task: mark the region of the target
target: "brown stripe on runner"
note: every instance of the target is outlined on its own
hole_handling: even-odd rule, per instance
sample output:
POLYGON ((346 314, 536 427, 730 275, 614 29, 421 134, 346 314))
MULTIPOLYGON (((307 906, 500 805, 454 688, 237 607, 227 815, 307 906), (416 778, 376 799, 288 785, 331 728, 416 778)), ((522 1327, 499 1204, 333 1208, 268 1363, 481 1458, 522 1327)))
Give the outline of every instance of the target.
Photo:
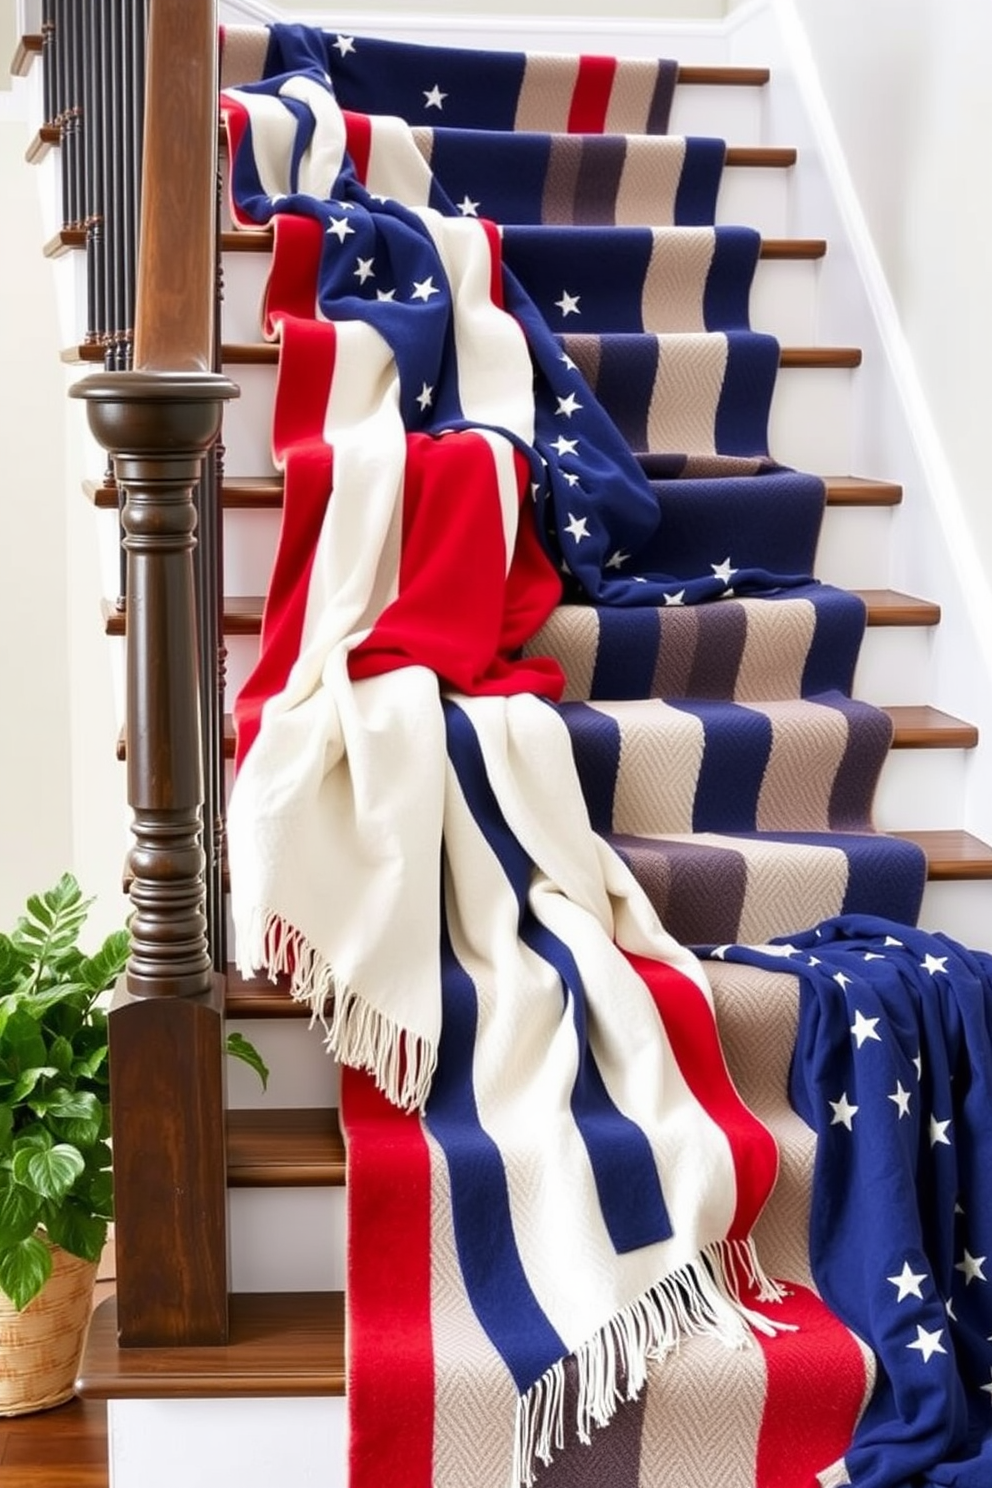
POLYGON ((731 943, 736 939, 747 890, 747 864, 735 850, 670 838, 658 840, 615 834, 608 839, 636 876, 668 932, 685 945, 715 941, 731 943))
POLYGON ((626 144, 624 138, 587 136, 582 137, 581 160, 575 183, 574 222, 580 225, 613 225, 615 218, 615 203, 625 162, 626 144))
POLYGON ((891 746, 893 725, 889 715, 866 704, 856 704, 858 723, 857 729, 849 729, 846 748, 834 780, 829 806, 831 829, 836 830, 862 830, 870 824, 871 806, 879 776, 891 746))
POLYGON ((670 606, 658 612, 660 632, 658 653, 650 695, 677 699, 688 695, 694 660, 698 643, 699 618, 700 612, 697 607, 670 606))
POLYGON ((687 695, 707 699, 733 699, 747 638, 747 618, 739 603, 731 601, 710 608, 704 630, 706 645, 698 645, 688 680, 687 695))
POLYGON ((579 176, 582 166, 583 142, 580 136, 557 135, 552 138, 548 161, 542 200, 542 223, 546 225, 572 225, 575 219, 575 198, 579 176))
MULTIPOLYGON (((535 1479, 536 1488, 638 1488, 640 1471, 640 1446, 646 1393, 642 1390, 636 1400, 622 1400, 606 1429, 593 1428, 588 1444, 583 1444, 567 1432, 565 1448, 548 1465, 538 1464, 535 1479)), ((577 1367, 573 1357, 564 1360, 564 1394, 563 1417, 566 1423, 576 1422, 578 1415, 577 1367)), ((626 1392, 625 1372, 618 1367, 618 1394, 626 1392)))

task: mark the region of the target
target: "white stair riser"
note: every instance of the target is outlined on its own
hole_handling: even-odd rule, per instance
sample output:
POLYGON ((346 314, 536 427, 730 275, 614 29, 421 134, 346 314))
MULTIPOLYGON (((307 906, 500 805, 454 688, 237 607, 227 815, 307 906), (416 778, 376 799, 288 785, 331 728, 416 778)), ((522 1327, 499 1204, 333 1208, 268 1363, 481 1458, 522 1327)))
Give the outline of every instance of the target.
POLYGON ((302 1398, 115 1400, 108 1402, 108 1446, 110 1481, 114 1488, 259 1488, 343 1488, 347 1481, 346 1460, 347 1429, 345 1401, 341 1398, 302 1398))
POLYGON ((958 749, 902 749, 890 750, 881 773, 875 798, 873 816, 875 826, 881 830, 939 830, 959 827, 964 817, 966 751, 958 749))
POLYGON ((344 1188, 275 1188, 230 1188, 228 1203, 231 1290, 238 1292, 303 1291, 343 1291, 345 1287, 346 1229, 346 1201, 344 1188))
POLYGON ((890 539, 894 513, 892 508, 827 507, 824 513, 815 562, 815 577, 838 587, 860 589, 887 588, 890 583, 890 539))
POLYGON ((870 627, 866 630, 855 671, 853 692, 856 697, 879 706, 894 705, 916 705, 929 697, 932 665, 933 627, 870 627))
POLYGON ((764 116, 764 88, 757 86, 727 86, 703 84, 687 84, 676 87, 669 120, 669 134, 676 135, 715 137, 722 138, 732 145, 757 145, 763 142, 764 116))
POLYGON ((758 230, 765 238, 781 238, 790 236, 790 195, 792 168, 760 165, 730 166, 723 171, 716 204, 715 220, 718 225, 747 225, 758 230))
POLYGON ((239 1032, 253 1043, 265 1059, 270 1072, 267 1088, 263 1094, 257 1075, 240 1061, 229 1059, 227 1075, 227 1106, 233 1110, 262 1106, 272 1109, 310 1109, 338 1106, 340 1082, 337 1064, 325 1047, 320 1024, 311 1026, 306 1018, 283 1018, 228 1020, 228 1030, 239 1032))
MULTIPOLYGON (((846 474, 850 469, 852 372, 846 368, 783 368, 777 376, 769 420, 768 441, 771 454, 783 464, 822 474, 846 474)), ((272 473, 271 423, 276 370, 273 365, 229 365, 223 370, 240 388, 241 396, 229 405, 224 421, 225 470, 231 476, 256 476, 272 473)))
MULTIPOLYGON (((755 270, 750 300, 750 320, 753 328, 774 335, 785 345, 811 344, 815 339, 817 271, 819 266, 816 260, 770 260, 759 260, 755 270)), ((224 295, 223 312, 223 339, 230 344, 252 343, 259 339, 265 286, 270 262, 269 254, 228 251, 223 258, 224 295)))

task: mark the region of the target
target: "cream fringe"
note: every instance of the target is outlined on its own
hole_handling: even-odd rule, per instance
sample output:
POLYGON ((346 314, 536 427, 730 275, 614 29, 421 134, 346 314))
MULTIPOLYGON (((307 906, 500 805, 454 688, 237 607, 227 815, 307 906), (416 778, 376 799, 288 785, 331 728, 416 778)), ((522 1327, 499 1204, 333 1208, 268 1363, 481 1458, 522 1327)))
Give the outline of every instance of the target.
POLYGON ((437 1062, 437 1048, 431 1042, 399 1026, 350 987, 340 985, 331 967, 303 934, 289 926, 281 916, 267 912, 258 917, 248 938, 247 970, 263 967, 274 980, 280 973, 289 976, 291 996, 311 1009, 311 1023, 319 1022, 324 1030, 326 1048, 343 1064, 369 1072, 386 1098, 403 1110, 422 1110, 429 1094, 437 1062))
MULTIPOLYGON (((753 1287, 759 1301, 780 1301, 786 1292, 764 1275, 750 1241, 726 1241, 707 1247, 700 1256, 654 1286, 650 1291, 623 1310, 573 1354, 578 1380, 576 1435, 581 1444, 589 1444, 592 1428, 608 1425, 621 1401, 637 1399, 647 1380, 648 1362, 677 1351, 682 1338, 705 1334, 717 1337, 730 1348, 745 1348, 752 1343, 747 1324, 768 1335, 791 1328, 745 1306, 741 1299, 741 1280, 753 1287)), ((518 1401, 512 1482, 516 1488, 531 1488, 538 1460, 547 1466, 565 1443, 565 1366, 563 1360, 550 1367, 518 1401)))

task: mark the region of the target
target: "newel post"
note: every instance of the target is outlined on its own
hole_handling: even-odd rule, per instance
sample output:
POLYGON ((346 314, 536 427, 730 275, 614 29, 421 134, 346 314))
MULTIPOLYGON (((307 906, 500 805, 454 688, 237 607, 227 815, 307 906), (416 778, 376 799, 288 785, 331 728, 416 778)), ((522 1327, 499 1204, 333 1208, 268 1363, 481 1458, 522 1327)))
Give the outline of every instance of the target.
MULTIPOLYGON (((216 367, 217 0, 147 0, 147 49, 133 371, 99 373, 74 385, 72 395, 85 400, 90 428, 111 457, 123 498, 122 523, 126 566, 127 768, 134 841, 130 856, 132 950, 127 971, 127 994, 109 1015, 119 1341, 123 1346, 216 1344, 227 1341, 227 1268, 223 984, 213 969, 207 933, 203 807, 204 783, 194 572, 195 492, 205 458, 220 430, 223 406, 238 390, 216 367)), ((146 0, 126 0, 137 10, 146 0)))
POLYGON ((116 1204, 118 1318, 121 1344, 223 1343, 227 1328, 227 1260, 223 1102, 223 1018, 221 982, 213 975, 204 910, 203 789, 193 562, 196 518, 193 495, 204 458, 220 428, 223 405, 238 389, 215 373, 98 373, 73 387, 73 395, 85 399, 91 431, 111 455, 124 500, 122 519, 127 569, 127 776, 134 842, 130 853, 131 941, 126 1000, 111 1013, 111 1086, 116 1204))

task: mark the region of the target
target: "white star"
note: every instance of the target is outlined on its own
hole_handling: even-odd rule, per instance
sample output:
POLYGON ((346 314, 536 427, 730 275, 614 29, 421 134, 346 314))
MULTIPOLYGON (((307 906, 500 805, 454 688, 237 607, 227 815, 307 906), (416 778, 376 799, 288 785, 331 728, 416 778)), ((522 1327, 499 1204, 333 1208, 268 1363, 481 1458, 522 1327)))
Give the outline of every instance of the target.
POLYGON ((882 944, 887 947, 902 947, 903 943, 890 935, 887 934, 882 944))
POLYGON ((945 1303, 945 1311, 949 1319, 956 1322, 958 1320, 953 1308, 953 1302, 951 1298, 948 1298, 945 1303))
POLYGON ((918 1080, 922 1080, 922 1054, 920 1051, 912 1061, 912 1062, 916 1070, 918 1080))
POLYGON ((939 1122, 935 1117, 931 1116, 930 1121, 930 1139, 931 1147, 939 1144, 946 1145, 952 1145, 947 1134, 947 1129, 951 1123, 950 1119, 939 1122))
POLYGON ((424 381, 422 388, 416 399, 422 411, 424 411, 432 405, 433 399, 433 388, 424 381))
POLYGON ((940 1342, 944 1329, 929 1331, 917 1324, 917 1340, 907 1345, 908 1349, 915 1349, 921 1352, 926 1363, 934 1353, 946 1354, 946 1350, 940 1342))
POLYGON ((606 561, 605 567, 609 569, 619 569, 624 563, 628 561, 631 555, 624 552, 618 548, 606 561))
POLYGON ((730 577, 739 570, 731 566, 731 561, 729 555, 720 565, 711 565, 715 577, 719 578, 724 584, 729 585, 730 577))
POLYGON ((965 1247, 962 1262, 956 1264, 955 1268, 963 1273, 966 1279, 966 1286, 976 1279, 989 1280, 981 1269, 987 1257, 972 1257, 965 1247))
MULTIPOLYGON (((861 1048, 866 1040, 882 1041, 877 1031, 877 1025, 879 1018, 865 1018, 860 1010, 856 1010, 855 1021, 850 1030, 857 1043, 857 1048, 861 1048)), ((838 977, 843 973, 837 973, 838 977)))
POLYGON ((847 986, 851 984, 851 980, 843 971, 839 971, 834 974, 833 979, 841 988, 842 990, 846 990, 847 986))
POLYGON ((425 104, 425 108, 436 108, 441 111, 443 104, 443 100, 449 95, 439 89, 439 85, 435 84, 431 90, 424 90, 425 104))
POLYGON ((879 953, 867 952, 863 956, 863 960, 867 962, 875 960, 883 960, 886 958, 879 953))
POLYGON ((377 290, 377 301, 392 301, 395 296, 395 289, 391 289, 389 290, 377 290))
POLYGON ((344 217, 336 219, 330 223, 327 230, 328 235, 335 235, 342 244, 347 235, 353 234, 355 230, 344 217))
POLYGON ((355 52, 354 38, 350 36, 345 36, 339 34, 333 44, 343 58, 346 54, 355 52))
POLYGON ((837 1102, 832 1101, 828 1102, 834 1113, 830 1125, 842 1124, 850 1131, 852 1127, 853 1118, 859 1108, 849 1102, 845 1091, 837 1102))
POLYGON ((415 300, 420 300, 427 302, 431 296, 441 292, 433 285, 433 276, 428 276, 424 281, 415 281, 411 298, 415 300))
POLYGON ((902 1087, 901 1082, 897 1080, 897 1087, 896 1092, 888 1095, 888 1099, 894 1102, 898 1107, 900 1120, 905 1116, 910 1114, 910 1103, 911 1095, 902 1087))
POLYGON ((915 1296, 922 1301, 922 1294, 920 1283, 926 1279, 926 1273, 913 1273, 907 1259, 904 1265, 902 1271, 899 1275, 885 1278, 897 1288, 897 1304, 909 1296, 915 1296))
POLYGON ((587 524, 587 519, 583 517, 578 517, 570 512, 568 514, 569 520, 564 529, 569 532, 578 543, 584 538, 590 536, 587 524))
POLYGON ((357 266, 354 272, 355 276, 359 278, 360 283, 364 284, 370 277, 374 277, 373 260, 372 258, 365 259, 357 258, 357 266))
POLYGON ((563 289, 561 299, 555 302, 556 307, 560 309, 563 317, 567 317, 570 314, 579 314, 578 304, 580 296, 576 295, 572 295, 563 289))
POLYGON ((568 472, 563 472, 563 478, 566 483, 573 487, 579 484, 580 477, 577 474, 568 472))
POLYGON ((928 954, 926 954, 924 961, 919 964, 932 976, 938 972, 947 974, 947 957, 938 957, 928 954))
POLYGON ((685 597, 685 589, 673 593, 664 595, 664 606, 683 606, 685 597))
POLYGON ((556 414, 563 415, 570 418, 573 413, 581 409, 583 405, 578 402, 574 394, 570 393, 566 398, 559 398, 556 414))
POLYGON ((576 364, 567 353, 562 352, 559 359, 563 362, 567 369, 572 371, 576 370, 576 364))
POLYGON ((981 1390, 990 1394, 992 1398, 992 1370, 990 1370, 990 1382, 980 1387, 981 1390))
POLYGON ((478 214, 479 201, 470 199, 466 194, 458 205, 457 209, 461 215, 466 216, 476 217, 478 214))
POLYGON ((550 445, 560 457, 568 454, 576 454, 578 441, 560 436, 550 445))

